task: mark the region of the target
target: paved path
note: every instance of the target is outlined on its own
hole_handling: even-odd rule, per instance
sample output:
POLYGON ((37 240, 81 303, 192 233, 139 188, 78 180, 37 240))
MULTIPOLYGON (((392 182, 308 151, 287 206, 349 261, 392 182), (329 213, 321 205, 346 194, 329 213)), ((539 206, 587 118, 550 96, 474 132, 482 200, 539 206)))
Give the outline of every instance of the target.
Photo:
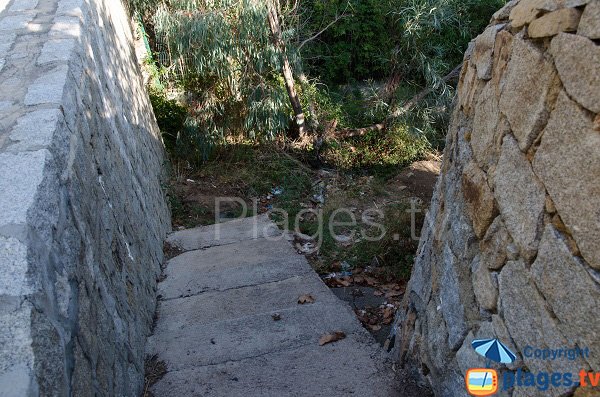
POLYGON ((168 237, 168 242, 186 251, 168 262, 165 272, 166 279, 159 284, 159 308, 157 326, 149 341, 148 353, 157 355, 167 365, 168 373, 151 388, 154 396, 381 396, 400 395, 391 366, 371 336, 359 323, 349 306, 335 297, 311 268, 304 257, 297 254, 290 244, 265 216, 177 232, 168 237), (345 331, 346 339, 323 346, 318 343, 321 334, 337 330, 345 331), (312 304, 301 305, 296 302, 302 294, 311 294, 317 300, 312 304), (276 312, 282 317, 278 322, 272 318, 276 312), (220 238, 215 238, 215 228, 220 228, 220 238), (270 241, 279 236, 278 241, 270 241))

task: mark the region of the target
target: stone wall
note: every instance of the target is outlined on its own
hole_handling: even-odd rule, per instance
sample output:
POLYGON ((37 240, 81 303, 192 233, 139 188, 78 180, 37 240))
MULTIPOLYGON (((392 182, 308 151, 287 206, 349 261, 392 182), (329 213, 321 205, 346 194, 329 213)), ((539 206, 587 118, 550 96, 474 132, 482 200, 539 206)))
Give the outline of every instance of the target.
POLYGON ((169 226, 169 215, 160 184, 163 162, 163 148, 150 104, 143 86, 132 46, 132 35, 128 17, 119 0, 0 0, 0 396, 52 395, 99 396, 139 396, 143 380, 144 343, 153 320, 156 284, 162 258, 162 241, 169 226))
MULTIPOLYGON (((395 349, 402 364, 416 364, 439 396, 465 396, 464 375, 469 368, 485 366, 486 362, 470 347, 473 338, 498 338, 517 353, 518 360, 509 366, 495 366, 503 371, 520 368, 536 373, 540 371, 577 373, 582 369, 600 370, 600 152, 600 0, 522 0, 510 2, 494 15, 491 25, 473 41, 465 57, 451 127, 448 134, 441 175, 423 231, 417 258, 402 310, 397 319, 395 349), (544 361, 524 355, 525 346, 540 348, 590 348, 590 356, 584 359, 544 361)), ((515 387, 501 395, 525 396, 534 395, 556 396, 572 393, 575 387, 552 387, 545 392, 525 387, 515 387)))

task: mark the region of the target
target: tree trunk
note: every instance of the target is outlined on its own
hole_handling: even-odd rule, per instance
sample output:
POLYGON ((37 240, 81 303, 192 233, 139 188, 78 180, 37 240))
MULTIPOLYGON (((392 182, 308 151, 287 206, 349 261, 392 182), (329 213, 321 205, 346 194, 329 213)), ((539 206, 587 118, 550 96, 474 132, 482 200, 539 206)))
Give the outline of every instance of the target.
MULTIPOLYGON (((308 108, 310 112, 311 117, 309 123, 309 129, 314 132, 319 130, 320 124, 316 108, 314 102, 309 97, 308 104, 308 108)), ((304 72, 301 69, 299 77, 300 83, 305 86, 309 86, 310 84, 304 72)))
POLYGON ((297 130, 295 134, 293 134, 300 138, 305 137, 305 118, 300 100, 297 93, 292 69, 287 55, 279 21, 279 14, 276 7, 273 3, 274 0, 269 0, 267 4, 269 25, 273 36, 273 41, 277 49, 280 51, 282 59, 282 71, 288 95, 294 114, 297 130))
MULTIPOLYGON (((345 138, 361 136, 373 131, 380 131, 385 130, 392 121, 409 111, 433 91, 433 87, 427 87, 418 93, 402 106, 394 106, 392 110, 383 123, 379 123, 368 127, 355 129, 347 129, 335 132, 334 135, 339 138, 345 138)), ((442 82, 447 82, 459 76, 463 64, 459 65, 447 75, 442 78, 442 82)))
MULTIPOLYGON (((433 87, 427 87, 412 98, 401 107, 393 110, 390 115, 391 118, 396 118, 404 114, 410 110, 421 101, 429 95, 433 91, 433 87)), ((462 67, 462 63, 456 67, 448 74, 442 78, 442 82, 446 83, 447 82, 458 77, 459 77, 462 67)))

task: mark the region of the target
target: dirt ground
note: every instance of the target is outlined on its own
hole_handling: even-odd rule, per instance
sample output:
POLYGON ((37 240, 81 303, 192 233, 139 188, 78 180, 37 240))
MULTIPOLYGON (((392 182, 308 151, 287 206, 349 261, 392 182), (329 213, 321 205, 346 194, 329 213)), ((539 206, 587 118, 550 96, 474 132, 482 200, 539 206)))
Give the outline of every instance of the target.
MULTIPOLYGON (((298 252, 306 255, 315 270, 320 273, 325 283, 332 288, 337 296, 351 305, 362 323, 382 345, 388 336, 397 309, 403 296, 418 243, 410 234, 410 217, 404 212, 410 202, 415 202, 420 212, 420 222, 430 202, 440 170, 440 159, 433 158, 428 160, 418 161, 399 171, 397 175, 384 180, 374 175, 356 175, 330 170, 316 170, 310 174, 311 184, 307 191, 292 200, 298 201, 281 203, 277 184, 273 183, 270 191, 256 192, 243 180, 210 172, 200 172, 193 175, 181 176, 171 184, 171 202, 174 207, 174 230, 215 223, 219 219, 239 217, 243 209, 239 202, 222 202, 219 211, 215 212, 215 200, 220 197, 240 197, 250 209, 254 200, 258 203, 257 212, 262 213, 281 205, 307 209, 322 210, 326 215, 338 208, 349 208, 360 220, 364 211, 375 208, 386 213, 385 224, 389 234, 379 242, 370 243, 354 238, 341 242, 326 239, 318 250, 314 250, 316 242, 303 238, 296 238, 295 245, 298 252)), ((309 229, 313 220, 309 214, 302 219, 309 229)), ((417 225, 420 235, 421 222, 417 225)), ((247 216, 255 214, 251 209, 247 216)))

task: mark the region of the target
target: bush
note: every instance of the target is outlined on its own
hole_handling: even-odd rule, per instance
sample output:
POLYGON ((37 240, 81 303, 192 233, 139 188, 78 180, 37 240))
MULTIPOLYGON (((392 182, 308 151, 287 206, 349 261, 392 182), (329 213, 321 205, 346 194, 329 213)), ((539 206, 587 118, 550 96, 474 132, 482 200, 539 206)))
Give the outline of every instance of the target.
POLYGON ((160 91, 151 89, 149 92, 151 103, 167 150, 171 153, 175 151, 177 144, 178 138, 184 129, 187 116, 187 109, 176 101, 167 99, 166 95, 160 91))
POLYGON ((307 62, 309 72, 313 75, 318 75, 325 83, 336 85, 369 79, 378 79, 385 78, 389 71, 389 63, 394 45, 389 27, 391 22, 386 4, 380 0, 308 0, 301 4, 303 14, 306 19, 303 25, 308 33, 315 33, 321 30, 343 12, 346 16, 338 21, 308 45, 304 46, 302 56, 307 62))

